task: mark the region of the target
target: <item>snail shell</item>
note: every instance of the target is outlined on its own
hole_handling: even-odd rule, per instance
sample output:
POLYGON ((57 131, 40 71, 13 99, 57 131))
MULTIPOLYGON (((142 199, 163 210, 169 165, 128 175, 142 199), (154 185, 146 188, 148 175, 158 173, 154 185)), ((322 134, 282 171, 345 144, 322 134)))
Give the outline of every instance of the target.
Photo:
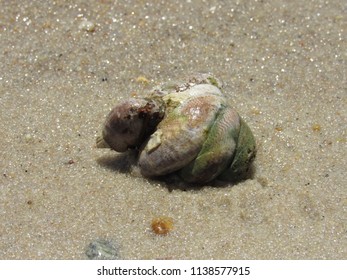
POLYGON ((118 152, 124 152, 129 149, 138 148, 142 143, 155 129, 158 123, 160 122, 164 115, 164 107, 163 101, 154 99, 150 100, 145 98, 131 98, 122 102, 112 109, 106 119, 102 134, 102 137, 97 137, 97 148, 111 148, 118 152))
POLYGON ((228 181, 236 179, 247 171, 255 156, 256 151, 255 140, 251 131, 245 122, 241 119, 239 115, 229 104, 219 88, 218 80, 208 75, 202 75, 179 86, 155 89, 147 98, 134 98, 123 101, 111 111, 106 120, 103 131, 103 136, 97 139, 97 147, 108 147, 120 152, 135 148, 139 149, 139 156, 138 163, 142 174, 147 177, 161 176, 174 172, 178 172, 182 179, 188 182, 205 183, 217 178, 228 181))

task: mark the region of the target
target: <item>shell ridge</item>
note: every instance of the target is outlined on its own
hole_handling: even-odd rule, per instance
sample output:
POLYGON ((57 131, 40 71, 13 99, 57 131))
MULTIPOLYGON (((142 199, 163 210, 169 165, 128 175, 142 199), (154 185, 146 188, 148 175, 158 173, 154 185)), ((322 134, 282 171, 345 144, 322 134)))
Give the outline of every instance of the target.
MULTIPOLYGON (((206 137, 206 133, 214 122, 215 114, 221 107, 221 100, 216 96, 212 96, 210 105, 203 99, 193 96, 184 103, 180 103, 177 107, 171 109, 164 120, 158 126, 158 130, 162 131, 161 143, 151 150, 152 138, 148 141, 140 155, 139 160, 140 169, 143 174, 147 176, 153 176, 164 175, 168 173, 176 171, 182 168, 195 158, 198 154, 206 137), (189 113, 191 108, 200 108, 207 103, 208 106, 206 110, 202 110, 198 114, 197 120, 192 119, 189 113), (147 147, 149 143, 149 148, 147 147)), ((171 102, 171 98, 166 99, 171 102)))
POLYGON ((207 138, 203 144, 202 148, 196 158, 188 165, 181 170, 181 176, 188 181, 208 182, 218 177, 231 162, 235 150, 236 144, 235 140, 233 136, 239 129, 239 115, 231 108, 224 105, 217 113, 216 118, 208 133, 207 138), (233 122, 229 120, 233 118, 233 122))
POLYGON ((249 171, 250 165, 253 161, 255 157, 256 153, 256 145, 254 137, 250 129, 241 117, 240 122, 241 125, 236 148, 236 152, 233 157, 232 163, 220 176, 221 179, 227 181, 231 181, 236 178, 240 178, 249 171))

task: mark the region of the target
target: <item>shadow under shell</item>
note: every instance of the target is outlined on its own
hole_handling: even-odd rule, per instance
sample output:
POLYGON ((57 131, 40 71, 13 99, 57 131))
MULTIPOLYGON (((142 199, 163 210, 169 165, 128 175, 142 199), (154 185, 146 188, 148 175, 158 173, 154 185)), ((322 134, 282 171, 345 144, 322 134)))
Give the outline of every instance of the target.
MULTIPOLYGON (((170 192, 174 190, 191 191, 203 189, 205 187, 228 187, 236 185, 241 182, 249 179, 253 179, 256 169, 254 163, 252 163, 249 168, 248 171, 231 181, 224 181, 216 179, 210 182, 201 184, 197 183, 189 183, 182 180, 176 172, 162 176, 147 178, 150 182, 156 183, 160 183, 163 187, 167 188, 170 192)), ((110 170, 124 174, 131 174, 134 167, 137 166, 138 153, 134 150, 130 150, 126 152, 121 154, 103 156, 97 159, 98 164, 110 170)))

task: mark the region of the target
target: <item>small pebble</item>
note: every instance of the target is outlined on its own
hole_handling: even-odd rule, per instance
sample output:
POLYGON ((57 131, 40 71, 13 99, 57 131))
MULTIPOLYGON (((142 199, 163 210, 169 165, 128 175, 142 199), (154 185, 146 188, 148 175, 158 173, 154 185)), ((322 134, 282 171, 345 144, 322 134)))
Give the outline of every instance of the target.
POLYGON ((151 227, 153 231, 153 232, 159 235, 165 235, 169 233, 173 228, 173 219, 169 217, 159 217, 152 220, 151 227))
POLYGON ((95 27, 96 27, 95 23, 92 22, 88 20, 84 19, 84 21, 83 19, 79 25, 79 29, 82 30, 89 32, 93 32, 95 31, 95 27))
POLYGON ((24 137, 25 142, 29 144, 30 143, 34 143, 34 136, 33 135, 28 133, 29 134, 25 134, 24 137))
POLYGON ((321 126, 318 124, 313 124, 312 126, 312 130, 315 132, 320 132, 321 130, 321 126))
POLYGON ((146 85, 150 84, 149 83, 149 81, 146 77, 142 76, 140 76, 136 78, 136 82, 139 83, 146 85))
POLYGON ((85 252, 88 258, 88 259, 95 260, 115 260, 120 259, 119 250, 119 246, 108 240, 100 239, 95 241, 94 241, 89 244, 85 252))

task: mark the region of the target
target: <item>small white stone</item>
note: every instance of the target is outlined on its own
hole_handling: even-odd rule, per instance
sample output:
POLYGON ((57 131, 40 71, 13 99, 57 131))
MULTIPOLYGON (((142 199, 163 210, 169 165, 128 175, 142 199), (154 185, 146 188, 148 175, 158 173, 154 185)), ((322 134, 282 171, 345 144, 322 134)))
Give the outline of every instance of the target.
POLYGON ((30 143, 33 142, 34 139, 32 135, 28 133, 24 135, 24 138, 26 143, 30 143))
POLYGON ((89 32, 93 32, 95 31, 95 27, 96 27, 95 23, 92 22, 88 20, 84 19, 80 22, 79 27, 79 29, 82 30, 89 32))

